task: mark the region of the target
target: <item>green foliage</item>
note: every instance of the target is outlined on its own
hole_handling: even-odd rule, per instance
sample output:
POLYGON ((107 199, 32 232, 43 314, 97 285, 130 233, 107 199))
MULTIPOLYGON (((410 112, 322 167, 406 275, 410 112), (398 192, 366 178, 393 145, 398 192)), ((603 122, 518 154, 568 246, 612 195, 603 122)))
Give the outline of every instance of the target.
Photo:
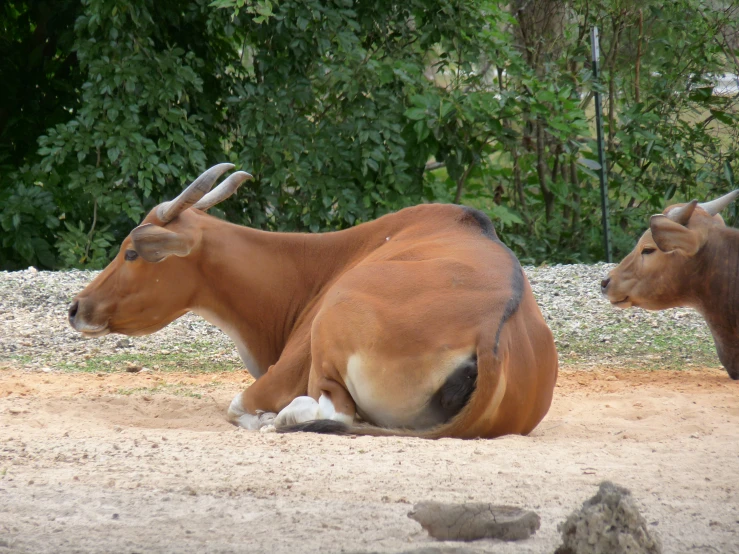
POLYGON ((17 267, 18 258, 27 264, 38 262, 48 267, 55 267, 55 257, 50 248, 51 231, 59 227, 59 219, 54 216, 55 208, 53 195, 38 184, 28 184, 18 183, 4 198, 2 211, 0 211, 0 226, 3 232, 0 244, 0 267, 12 268, 17 267), (13 252, 17 255, 9 260, 5 258, 5 252, 13 252))
POLYGON ((79 0, 38 0, 27 2, 9 1, 0 4, 0 73, 2 80, 0 91, 0 171, 7 171, 19 167, 37 148, 37 139, 48 127, 67 120, 73 107, 78 103, 77 94, 82 78, 74 49, 74 21, 82 11, 79 0))
MULTIPOLYGON (((239 161, 255 175, 259 188, 240 195, 241 205, 229 204, 229 218, 246 212, 248 224, 274 229, 314 231, 343 228, 430 197, 425 195, 423 166, 440 142, 455 140, 457 136, 431 138, 410 107, 418 99, 438 97, 439 89, 424 76, 429 52, 440 45, 445 50, 461 32, 482 25, 481 13, 447 0, 397 2, 295 1, 246 5, 248 12, 259 15, 238 25, 236 35, 243 38, 243 64, 234 70, 233 95, 227 99, 228 119, 237 122, 240 132, 230 144, 239 161)), ((215 6, 235 5, 237 14, 245 3, 218 1, 215 6)))
POLYGON ((68 122, 54 126, 39 141, 39 168, 51 188, 59 188, 63 176, 63 196, 58 196, 58 206, 69 222, 58 235, 65 266, 87 265, 98 267, 107 261, 106 249, 115 238, 102 240, 99 229, 91 227, 84 241, 81 232, 92 208, 95 221, 114 222, 117 214, 125 214, 130 220, 138 221, 145 212, 144 202, 157 192, 155 199, 160 201, 162 192, 173 189, 172 182, 180 184, 186 176, 205 168, 204 133, 201 116, 191 114, 191 97, 202 93, 202 81, 195 69, 202 64, 194 52, 166 43, 167 36, 157 39, 158 29, 153 6, 86 0, 86 11, 75 23, 77 57, 86 76, 82 91, 80 107, 68 122), (90 259, 90 249, 97 254, 90 259))
MULTIPOLYGON (((661 210, 668 200, 710 197, 733 187, 739 129, 737 98, 715 95, 712 76, 737 72, 738 7, 702 0, 640 3, 621 0, 519 0, 506 4, 491 0, 424 0, 359 2, 352 0, 92 0, 28 1, 7 3, 0 13, 3 32, 0 55, 4 86, 0 98, 0 267, 102 267, 115 254, 122 238, 156 203, 176 195, 190 179, 212 163, 228 160, 256 176, 235 197, 212 211, 232 221, 272 230, 319 231, 344 228, 411 204, 427 201, 462 202, 488 211, 503 238, 525 262, 602 260, 592 92, 597 86, 604 96, 611 219, 617 257, 630 249, 648 214, 661 210), (590 75, 588 34, 592 24, 601 28, 602 80, 596 84, 590 75)), ((727 219, 736 223, 736 207, 727 219)))

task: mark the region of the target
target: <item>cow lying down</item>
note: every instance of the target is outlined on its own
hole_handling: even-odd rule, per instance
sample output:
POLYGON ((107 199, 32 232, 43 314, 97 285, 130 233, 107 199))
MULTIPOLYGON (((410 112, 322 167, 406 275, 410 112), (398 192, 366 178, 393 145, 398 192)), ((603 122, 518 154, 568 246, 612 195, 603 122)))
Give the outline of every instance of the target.
POLYGON ((418 205, 344 231, 320 234, 270 233, 231 224, 206 214, 206 210, 230 196, 250 175, 237 171, 208 193, 215 181, 234 166, 222 163, 206 171, 177 198, 154 208, 123 242, 115 260, 75 298, 69 310, 70 325, 88 337, 117 333, 134 336, 154 333, 190 310, 217 326, 233 340, 245 365, 257 381, 234 398, 228 410, 229 421, 251 430, 274 424, 279 429, 429 437, 494 437, 510 433, 525 434, 535 428, 549 410, 558 370, 557 354, 551 333, 543 318, 515 254, 500 242, 489 219, 478 211, 454 205, 418 205))
POLYGON ((649 229, 642 235, 635 248, 601 283, 601 290, 614 306, 624 308, 636 306, 651 310, 660 310, 679 306, 692 307, 702 314, 711 330, 720 360, 732 379, 739 379, 739 230, 726 227, 719 213, 739 197, 738 189, 718 199, 701 205, 695 200, 687 204, 677 204, 666 208, 662 214, 652 216, 649 229))

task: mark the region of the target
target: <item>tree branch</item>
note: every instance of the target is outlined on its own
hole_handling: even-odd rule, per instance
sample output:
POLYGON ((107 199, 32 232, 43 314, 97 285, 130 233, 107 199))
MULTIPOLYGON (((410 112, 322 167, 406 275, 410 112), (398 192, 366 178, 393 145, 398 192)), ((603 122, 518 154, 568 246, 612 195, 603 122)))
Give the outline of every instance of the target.
POLYGON ((460 202, 464 185, 465 182, 470 172, 475 164, 474 159, 467 167, 460 178, 458 179, 457 183, 457 187, 454 202, 456 205, 460 202))

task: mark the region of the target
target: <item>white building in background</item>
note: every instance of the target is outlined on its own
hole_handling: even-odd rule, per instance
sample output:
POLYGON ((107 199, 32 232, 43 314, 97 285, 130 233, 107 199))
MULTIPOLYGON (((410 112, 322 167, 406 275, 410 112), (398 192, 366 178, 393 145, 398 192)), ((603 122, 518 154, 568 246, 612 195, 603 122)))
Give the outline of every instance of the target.
POLYGON ((712 78, 712 82, 714 85, 713 96, 735 96, 739 95, 739 75, 727 73, 723 74, 717 75, 712 78))

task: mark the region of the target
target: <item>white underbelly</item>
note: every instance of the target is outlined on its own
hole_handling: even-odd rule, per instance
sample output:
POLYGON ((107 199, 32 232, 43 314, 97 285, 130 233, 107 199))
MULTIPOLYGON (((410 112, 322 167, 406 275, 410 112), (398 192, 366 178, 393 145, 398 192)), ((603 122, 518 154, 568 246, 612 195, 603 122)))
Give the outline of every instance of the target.
POLYGON ((375 425, 389 427, 423 428, 430 424, 427 420, 430 416, 427 408, 430 399, 441 387, 450 373, 470 357, 468 352, 459 352, 438 356, 420 357, 416 360, 393 361, 382 363, 358 354, 351 355, 348 360, 344 377, 345 384, 356 405, 358 414, 367 421, 375 425))

